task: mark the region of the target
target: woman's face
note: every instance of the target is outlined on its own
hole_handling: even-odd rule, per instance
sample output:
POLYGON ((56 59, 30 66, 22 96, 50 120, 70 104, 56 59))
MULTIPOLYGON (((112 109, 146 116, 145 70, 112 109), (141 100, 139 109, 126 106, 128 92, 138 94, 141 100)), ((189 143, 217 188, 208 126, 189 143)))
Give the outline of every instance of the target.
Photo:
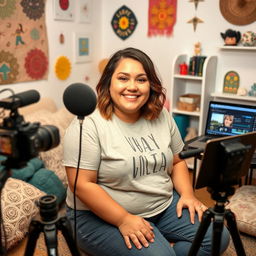
POLYGON ((112 76, 111 80, 110 89, 110 93, 112 100, 114 104, 114 110, 116 115, 123 121, 132 123, 138 120, 140 116, 140 110, 142 106, 146 103, 149 97, 150 93, 150 84, 148 80, 147 76, 142 65, 139 61, 129 58, 125 58, 120 60, 112 76))
POLYGON ((233 121, 233 119, 231 117, 227 116, 224 121, 224 126, 229 127, 232 125, 233 121))

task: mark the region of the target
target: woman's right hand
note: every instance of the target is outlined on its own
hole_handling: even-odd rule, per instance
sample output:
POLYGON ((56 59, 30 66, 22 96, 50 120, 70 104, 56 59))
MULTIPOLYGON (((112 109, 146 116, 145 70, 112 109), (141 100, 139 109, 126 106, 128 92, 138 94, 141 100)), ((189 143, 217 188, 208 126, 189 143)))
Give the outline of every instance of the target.
POLYGON ((154 237, 153 228, 148 221, 139 216, 128 214, 123 218, 121 223, 118 227, 125 241, 126 246, 131 250, 132 246, 131 241, 136 247, 137 248, 141 250, 142 246, 147 247, 149 246, 149 242, 154 242, 154 237))

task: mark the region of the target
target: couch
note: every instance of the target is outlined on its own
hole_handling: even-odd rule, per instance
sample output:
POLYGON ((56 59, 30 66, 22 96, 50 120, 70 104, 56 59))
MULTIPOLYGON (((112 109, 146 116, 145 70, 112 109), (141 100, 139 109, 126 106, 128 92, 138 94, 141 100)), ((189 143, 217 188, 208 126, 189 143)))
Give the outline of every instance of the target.
POLYGON ((31 220, 38 214, 39 209, 35 202, 41 197, 47 193, 44 190, 40 189, 49 182, 50 187, 54 187, 52 183, 53 181, 60 182, 63 187, 67 189, 67 180, 65 170, 62 164, 62 155, 63 147, 62 140, 65 130, 74 116, 64 108, 58 109, 57 108, 53 100, 49 98, 42 98, 39 102, 19 109, 19 113, 23 116, 26 122, 40 122, 41 125, 53 125, 58 127, 61 140, 58 146, 50 150, 43 152, 39 152, 38 159, 43 163, 44 171, 48 174, 47 178, 40 176, 40 180, 34 179, 34 183, 30 183, 16 177, 9 177, 5 183, 1 195, 2 217, 5 229, 4 236, 2 239, 2 244, 9 250, 23 240, 27 234, 31 220), (32 185, 41 183, 39 186, 32 185))

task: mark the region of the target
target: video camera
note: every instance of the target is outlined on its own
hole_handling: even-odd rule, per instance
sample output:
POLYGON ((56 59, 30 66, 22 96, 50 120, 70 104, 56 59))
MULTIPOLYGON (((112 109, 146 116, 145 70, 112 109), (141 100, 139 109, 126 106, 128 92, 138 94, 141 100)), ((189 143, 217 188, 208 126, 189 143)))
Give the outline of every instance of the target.
MULTIPOLYGON (((39 93, 35 90, 30 90, 25 92, 13 95, 7 98, 0 100, 0 108, 4 108, 2 113, 6 113, 6 110, 10 110, 9 117, 2 116, 2 122, 0 125, 0 154, 6 156, 10 167, 20 167, 27 161, 32 158, 37 156, 40 151, 46 151, 55 147, 60 143, 60 138, 58 128, 52 125, 42 125, 38 122, 33 123, 25 122, 23 116, 19 114, 18 109, 19 107, 23 107, 36 102, 39 101, 40 97, 39 93)), ((4 91, 3 89, 0 93, 4 91)))

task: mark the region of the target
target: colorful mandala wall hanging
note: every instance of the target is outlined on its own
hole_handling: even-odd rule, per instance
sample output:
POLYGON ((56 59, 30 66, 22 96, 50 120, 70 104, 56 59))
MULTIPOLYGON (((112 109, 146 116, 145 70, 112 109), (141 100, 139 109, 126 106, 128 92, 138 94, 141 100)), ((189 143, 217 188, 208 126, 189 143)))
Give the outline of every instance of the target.
POLYGON ((137 25, 137 21, 136 17, 132 11, 127 7, 124 5, 118 9, 113 16, 111 23, 113 29, 116 35, 123 40, 127 39, 128 37, 132 35, 137 25))
POLYGON ((71 70, 71 64, 68 58, 64 56, 62 56, 58 58, 55 65, 55 73, 57 77, 61 80, 65 80, 70 76, 71 70))
POLYGON ((173 33, 173 28, 176 22, 176 16, 177 0, 149 0, 148 22, 148 36, 165 35, 169 36, 173 33))
POLYGON ((0 0, 0 55, 0 84, 6 84, 29 81, 41 79, 46 79, 48 74, 48 45, 47 32, 45 22, 45 0, 0 0))

